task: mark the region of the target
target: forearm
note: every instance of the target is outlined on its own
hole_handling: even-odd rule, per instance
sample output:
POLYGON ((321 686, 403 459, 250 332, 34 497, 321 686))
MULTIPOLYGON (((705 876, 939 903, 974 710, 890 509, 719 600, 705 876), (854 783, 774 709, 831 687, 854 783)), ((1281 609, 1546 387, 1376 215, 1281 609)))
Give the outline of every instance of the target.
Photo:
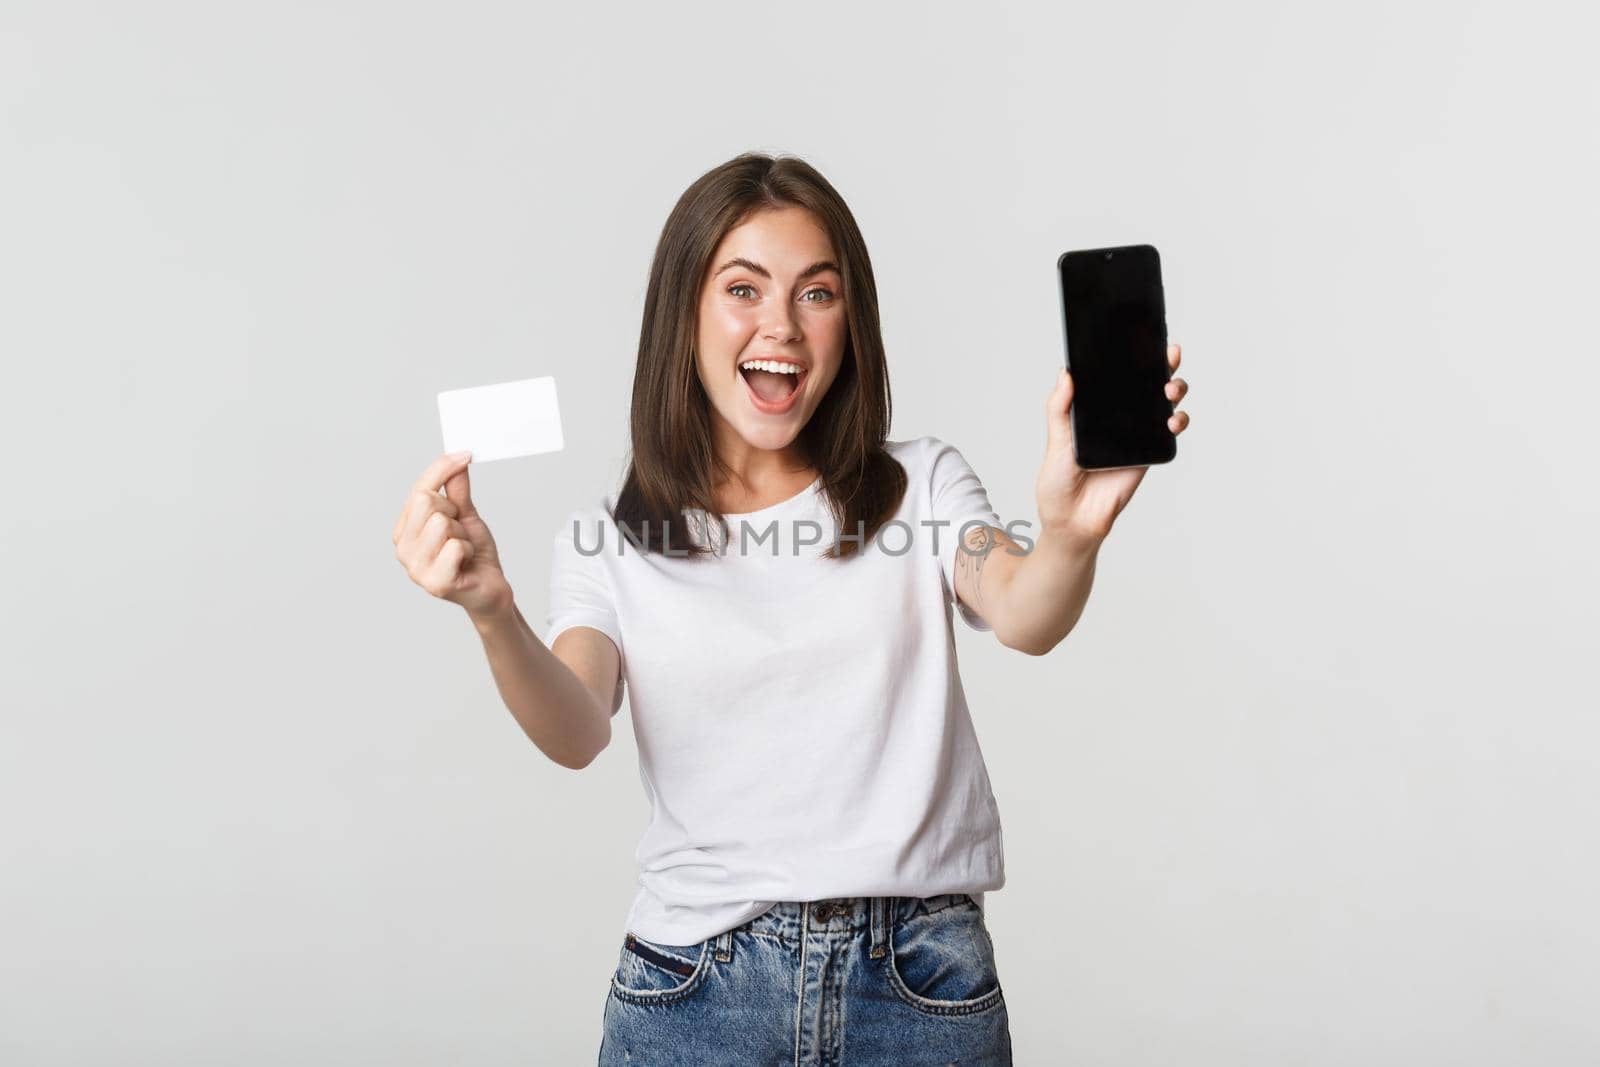
MULTIPOLYGON (((997 634, 1007 646, 1038 656, 1049 652, 1071 631, 1081 616, 1091 592, 1101 539, 1046 526, 1042 529, 1034 547, 1011 571, 1002 591, 994 615, 997 634)), ((1005 553, 1006 549, 997 545, 992 551, 1005 553)))
POLYGON ((534 633, 512 600, 504 611, 488 617, 471 617, 484 646, 495 682, 505 704, 528 738, 554 762, 574 770, 586 766, 610 741, 609 709, 602 709, 589 689, 534 633))

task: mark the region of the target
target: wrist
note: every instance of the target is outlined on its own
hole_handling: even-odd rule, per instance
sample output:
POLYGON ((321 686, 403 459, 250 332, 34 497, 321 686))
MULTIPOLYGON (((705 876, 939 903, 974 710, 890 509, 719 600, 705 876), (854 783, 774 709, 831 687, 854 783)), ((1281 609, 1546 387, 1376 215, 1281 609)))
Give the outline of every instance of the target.
POLYGON ((1098 551, 1106 536, 1105 532, 1085 528, 1069 521, 1042 522, 1039 544, 1047 549, 1074 555, 1092 555, 1098 551))
POLYGON ((498 632, 502 632, 515 626, 518 614, 513 596, 508 589, 505 595, 492 605, 479 610, 468 610, 468 616, 480 636, 485 637, 498 632))

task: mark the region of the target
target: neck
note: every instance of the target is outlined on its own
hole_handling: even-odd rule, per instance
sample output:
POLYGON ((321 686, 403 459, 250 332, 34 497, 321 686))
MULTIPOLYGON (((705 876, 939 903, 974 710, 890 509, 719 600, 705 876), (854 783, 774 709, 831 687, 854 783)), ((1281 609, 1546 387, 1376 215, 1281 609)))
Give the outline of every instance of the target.
POLYGON ((721 510, 741 512, 756 510, 770 503, 787 499, 806 487, 819 474, 810 465, 797 445, 793 443, 781 449, 763 449, 752 445, 735 433, 729 433, 719 443, 718 454, 727 473, 715 488, 721 510))

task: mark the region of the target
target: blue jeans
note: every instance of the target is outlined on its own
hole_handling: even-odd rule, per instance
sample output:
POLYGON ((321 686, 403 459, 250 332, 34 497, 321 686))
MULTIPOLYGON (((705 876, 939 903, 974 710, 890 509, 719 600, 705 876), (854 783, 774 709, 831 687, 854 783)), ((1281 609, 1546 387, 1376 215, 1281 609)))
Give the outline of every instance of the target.
POLYGON ((993 945, 978 905, 962 892, 925 898, 873 897, 782 903, 743 925, 694 945, 666 945, 626 935, 606 1001, 599 1065, 637 1067, 945 1067, 1010 1067, 1012 1058, 1007 1010, 997 973, 993 945))

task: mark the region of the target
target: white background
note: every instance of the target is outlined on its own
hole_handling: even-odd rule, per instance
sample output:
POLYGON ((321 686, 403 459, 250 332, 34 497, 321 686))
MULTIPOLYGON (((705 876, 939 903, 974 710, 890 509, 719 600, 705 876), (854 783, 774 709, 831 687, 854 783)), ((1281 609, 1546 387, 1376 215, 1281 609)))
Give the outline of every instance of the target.
POLYGON ((9 3, 0 17, 0 444, 11 474, 0 517, 5 579, 0 645, 0 1060, 17 1064, 573 1064, 593 1061, 645 813, 626 708, 610 749, 580 774, 545 760, 500 704, 476 636, 461 612, 409 583, 389 539, 408 484, 439 449, 436 391, 550 373, 559 381, 568 449, 473 470, 474 495, 498 538, 523 610, 542 632, 550 539, 564 514, 619 484, 645 274, 666 211, 695 176, 747 148, 798 154, 820 168, 851 203, 875 261, 894 384, 894 439, 933 433, 964 451, 1004 519, 1032 519, 1046 396, 1062 357, 1052 266, 1063 249, 1150 241, 1160 247, 1193 422, 1172 465, 1153 469, 1106 545, 1085 619, 1053 654, 1032 660, 962 628, 963 676, 1005 824, 1009 883, 988 902, 1019 1063, 1119 1065, 1578 1064, 1600 1060, 1599 728, 1594 717, 1597 97, 1591 19, 1578 4, 665 4, 642 6, 9 3))

